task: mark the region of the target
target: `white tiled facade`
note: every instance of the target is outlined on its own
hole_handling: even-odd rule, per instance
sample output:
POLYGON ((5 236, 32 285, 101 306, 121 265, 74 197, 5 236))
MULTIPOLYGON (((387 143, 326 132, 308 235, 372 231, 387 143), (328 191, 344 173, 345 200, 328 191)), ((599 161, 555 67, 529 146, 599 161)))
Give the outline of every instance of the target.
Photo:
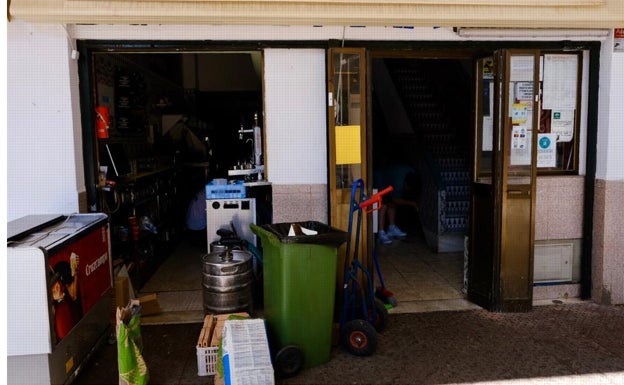
MULTIPOLYGON (((14 20, 7 25, 7 58, 7 151, 7 217, 8 221, 33 213, 68 213, 81 211, 85 190, 83 168, 78 75, 78 66, 71 53, 76 39, 157 39, 180 40, 195 36, 199 39, 226 39, 230 36, 254 36, 249 26, 228 26, 212 29, 206 26, 146 26, 140 29, 98 25, 67 29, 58 24, 38 24, 14 20), (213 37, 197 31, 215 31, 213 37), (119 30, 131 31, 120 38, 119 30)), ((602 40, 599 104, 597 178, 594 190, 592 273, 592 299, 600 303, 624 304, 624 183, 622 130, 624 95, 624 52, 613 52, 613 38, 611 34, 602 40)), ((273 184, 274 222, 305 220, 328 221, 326 151, 324 145, 326 138, 324 93, 325 83, 320 83, 312 90, 308 87, 299 88, 298 94, 288 93, 290 101, 305 99, 308 95, 323 96, 301 120, 294 110, 268 110, 267 124, 287 130, 305 129, 305 143, 295 143, 299 145, 300 162, 308 167, 290 168, 284 159, 273 165, 268 164, 268 178, 273 184), (308 149, 306 143, 316 143, 308 149)), ((583 236, 583 206, 585 190, 585 176, 538 177, 537 199, 536 240, 563 239, 577 239, 583 236)), ((313 38, 315 33, 323 33, 322 39, 335 39, 343 36, 343 28, 329 28, 321 32, 311 28, 298 29, 293 35, 284 34, 283 26, 259 28, 265 38, 278 40, 295 39, 313 38)), ((320 63, 308 69, 311 73, 324 74, 324 50, 292 50, 286 55, 296 62, 298 57, 320 63)), ((407 39, 406 31, 377 28, 376 39, 386 41, 407 39)), ((266 141, 275 143, 288 132, 268 128, 266 141)), ((274 74, 287 74, 292 63, 276 60, 274 74)), ((280 147, 267 144, 267 159, 280 159, 280 147)), ((451 36, 450 30, 438 31, 440 41, 451 36)), ((373 29, 361 33, 371 36, 373 29)))

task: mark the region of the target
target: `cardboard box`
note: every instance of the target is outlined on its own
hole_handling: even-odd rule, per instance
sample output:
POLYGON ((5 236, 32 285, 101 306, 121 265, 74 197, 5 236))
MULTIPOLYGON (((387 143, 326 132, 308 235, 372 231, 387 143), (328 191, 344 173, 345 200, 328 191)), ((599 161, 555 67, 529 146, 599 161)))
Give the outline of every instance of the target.
POLYGON ((126 307, 132 299, 137 299, 126 266, 122 264, 114 279, 114 287, 115 303, 116 307, 126 307))
POLYGON ((128 277, 120 276, 115 276, 114 286, 115 300, 116 307, 125 307, 128 303, 130 299, 129 292, 129 281, 128 277))
POLYGON ((138 298, 141 306, 141 315, 149 315, 161 313, 162 311, 158 302, 157 294, 149 294, 138 298))
POLYGON ((215 324, 213 336, 209 346, 218 346, 221 341, 223 331, 225 323, 231 316, 235 316, 232 318, 250 318, 249 314, 245 312, 241 312, 237 313, 220 314, 216 316, 217 319, 215 324))
POLYGON ((214 384, 218 385, 224 383, 224 377, 216 371, 217 361, 222 359, 217 355, 224 326, 226 320, 232 316, 236 318, 250 318, 249 313, 239 312, 241 313, 221 314, 215 315, 211 314, 205 315, 203 326, 197 341, 196 350, 197 354, 198 376, 214 375, 214 384))
POLYGON ((237 385, 251 384, 255 383, 269 385, 274 384, 274 375, 264 320, 260 319, 240 319, 236 320, 226 320, 224 325, 222 346, 224 375, 226 384, 237 385))

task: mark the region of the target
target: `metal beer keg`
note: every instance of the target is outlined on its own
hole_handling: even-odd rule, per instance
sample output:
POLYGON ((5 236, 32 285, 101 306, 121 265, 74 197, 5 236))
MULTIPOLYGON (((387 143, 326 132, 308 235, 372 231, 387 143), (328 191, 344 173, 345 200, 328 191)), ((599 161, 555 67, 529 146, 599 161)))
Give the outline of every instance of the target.
POLYGON ((203 267, 203 301, 205 313, 229 313, 244 310, 249 311, 252 305, 253 261, 251 253, 243 250, 234 250, 228 249, 224 251, 207 254, 202 257, 203 267))

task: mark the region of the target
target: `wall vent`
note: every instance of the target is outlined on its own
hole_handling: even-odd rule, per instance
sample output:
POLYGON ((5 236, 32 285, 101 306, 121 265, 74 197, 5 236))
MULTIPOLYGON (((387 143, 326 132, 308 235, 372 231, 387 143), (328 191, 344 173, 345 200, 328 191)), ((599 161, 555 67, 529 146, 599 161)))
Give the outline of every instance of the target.
POLYGON ((568 243, 544 244, 536 244, 534 250, 534 283, 561 282, 568 282, 572 280, 574 243, 568 243))

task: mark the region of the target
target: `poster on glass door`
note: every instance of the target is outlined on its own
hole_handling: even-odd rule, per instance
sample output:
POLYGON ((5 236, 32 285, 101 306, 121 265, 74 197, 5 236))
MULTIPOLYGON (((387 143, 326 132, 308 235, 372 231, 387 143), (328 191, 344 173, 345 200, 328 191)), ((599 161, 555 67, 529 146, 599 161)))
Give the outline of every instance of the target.
POLYGON ((556 135, 556 142, 569 142, 573 139, 574 131, 574 124, 575 110, 552 110, 551 112, 550 129, 551 133, 556 135))
POLYGON ((510 157, 510 166, 531 165, 531 131, 527 129, 527 126, 519 125, 512 128, 511 146, 510 157))
POLYGON ((538 134, 537 168, 547 168, 556 167, 556 148, 557 134, 538 134))

